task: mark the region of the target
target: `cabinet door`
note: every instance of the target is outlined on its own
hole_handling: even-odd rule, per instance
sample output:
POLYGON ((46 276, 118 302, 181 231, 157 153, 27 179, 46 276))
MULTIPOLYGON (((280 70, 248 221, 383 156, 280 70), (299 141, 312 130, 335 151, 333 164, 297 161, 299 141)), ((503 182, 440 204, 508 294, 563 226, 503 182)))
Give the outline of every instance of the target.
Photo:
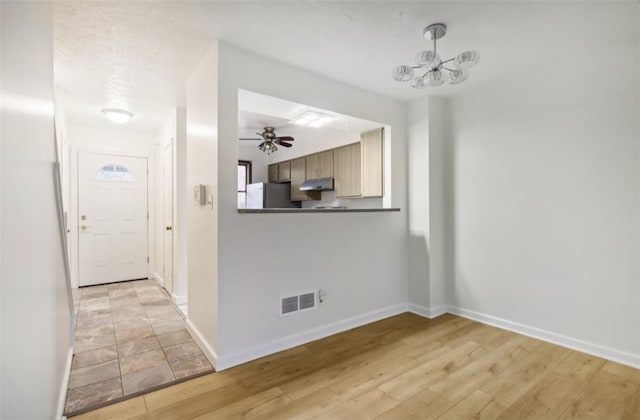
POLYGON ((290 181, 291 177, 290 170, 290 161, 286 161, 284 162, 280 162, 278 165, 278 176, 279 182, 285 182, 290 181))
POLYGON ((360 143, 356 143, 335 149, 334 150, 334 172, 336 197, 359 197, 361 194, 361 162, 360 143))
POLYGON ((317 154, 318 158, 318 178, 330 178, 334 176, 334 150, 329 150, 317 154))
POLYGON ((362 197, 381 197, 383 194, 383 137, 384 133, 383 128, 376 129, 361 134, 362 178, 361 183, 362 193, 362 197))
POLYGON ((268 166, 268 181, 271 183, 275 183, 279 182, 279 171, 278 164, 272 164, 268 166))
POLYGON ((314 180, 319 178, 319 169, 318 171, 319 158, 318 154, 314 154, 306 157, 306 180, 314 180))
POLYGON ((303 157, 290 161, 291 187, 291 201, 298 201, 319 200, 321 192, 319 191, 300 191, 299 189, 306 179, 306 159, 303 157))

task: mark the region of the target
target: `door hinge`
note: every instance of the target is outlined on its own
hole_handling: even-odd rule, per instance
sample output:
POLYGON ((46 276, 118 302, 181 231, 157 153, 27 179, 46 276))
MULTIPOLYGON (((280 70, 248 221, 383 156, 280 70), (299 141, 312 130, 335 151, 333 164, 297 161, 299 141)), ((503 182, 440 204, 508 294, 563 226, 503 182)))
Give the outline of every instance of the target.
POLYGON ((149 212, 147 212, 147 220, 149 220, 149 212))
POLYGON ((150 261, 150 257, 148 255, 147 259, 147 263, 151 262, 150 261))

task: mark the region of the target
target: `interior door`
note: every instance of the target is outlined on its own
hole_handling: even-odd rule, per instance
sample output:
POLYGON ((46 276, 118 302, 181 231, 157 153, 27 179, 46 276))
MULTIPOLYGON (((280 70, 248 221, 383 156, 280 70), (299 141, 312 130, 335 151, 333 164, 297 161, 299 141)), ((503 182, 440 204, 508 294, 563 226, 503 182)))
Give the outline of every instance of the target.
POLYGON ((147 220, 147 190, 148 172, 146 158, 120 156, 94 153, 80 153, 78 165, 79 281, 80 286, 92 285, 133 279, 148 278, 147 220))
POLYGON ((170 145, 165 148, 163 155, 163 238, 163 273, 164 287, 169 293, 173 293, 173 146, 170 145))

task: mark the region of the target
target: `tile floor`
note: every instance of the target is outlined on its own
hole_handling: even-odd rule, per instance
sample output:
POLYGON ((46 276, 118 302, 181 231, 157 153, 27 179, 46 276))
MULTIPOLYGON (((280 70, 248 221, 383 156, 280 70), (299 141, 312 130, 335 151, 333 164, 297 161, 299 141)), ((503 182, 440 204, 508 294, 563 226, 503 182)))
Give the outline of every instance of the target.
POLYGON ((125 399, 147 391, 172 384, 214 370, 186 329, 183 315, 172 302, 164 289, 154 280, 139 280, 135 281, 88 287, 73 290, 75 314, 76 352, 73 359, 65 411, 67 415, 81 412, 125 399))

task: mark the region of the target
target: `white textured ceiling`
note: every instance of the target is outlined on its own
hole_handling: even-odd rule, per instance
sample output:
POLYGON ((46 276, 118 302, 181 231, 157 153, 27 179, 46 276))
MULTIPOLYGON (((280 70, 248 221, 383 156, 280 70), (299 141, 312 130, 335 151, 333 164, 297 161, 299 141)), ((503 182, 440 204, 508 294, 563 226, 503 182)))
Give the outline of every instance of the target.
MULTIPOLYGON (((173 106, 184 102, 184 82, 205 51, 217 39, 283 62, 384 95, 406 100, 430 94, 454 95, 486 83, 498 83, 501 77, 515 77, 523 71, 535 71, 535 66, 550 63, 575 48, 581 48, 581 33, 597 30, 600 21, 607 18, 607 9, 629 6, 614 2, 591 3, 573 2, 484 2, 318 1, 145 2, 141 1, 74 2, 58 1, 54 7, 55 81, 71 122, 92 125, 107 124, 99 113, 103 107, 119 107, 131 110, 136 116, 127 126, 133 129, 157 130, 173 106), (449 58, 464 50, 477 50, 481 56, 480 64, 471 70, 471 77, 462 85, 441 87, 430 90, 416 90, 390 79, 391 68, 398 64, 410 64, 419 50, 429 48, 430 44, 422 38, 422 28, 435 21, 448 24, 448 34, 437 43, 442 58, 449 58)), ((613 45, 626 37, 610 30, 602 36, 613 45)))

